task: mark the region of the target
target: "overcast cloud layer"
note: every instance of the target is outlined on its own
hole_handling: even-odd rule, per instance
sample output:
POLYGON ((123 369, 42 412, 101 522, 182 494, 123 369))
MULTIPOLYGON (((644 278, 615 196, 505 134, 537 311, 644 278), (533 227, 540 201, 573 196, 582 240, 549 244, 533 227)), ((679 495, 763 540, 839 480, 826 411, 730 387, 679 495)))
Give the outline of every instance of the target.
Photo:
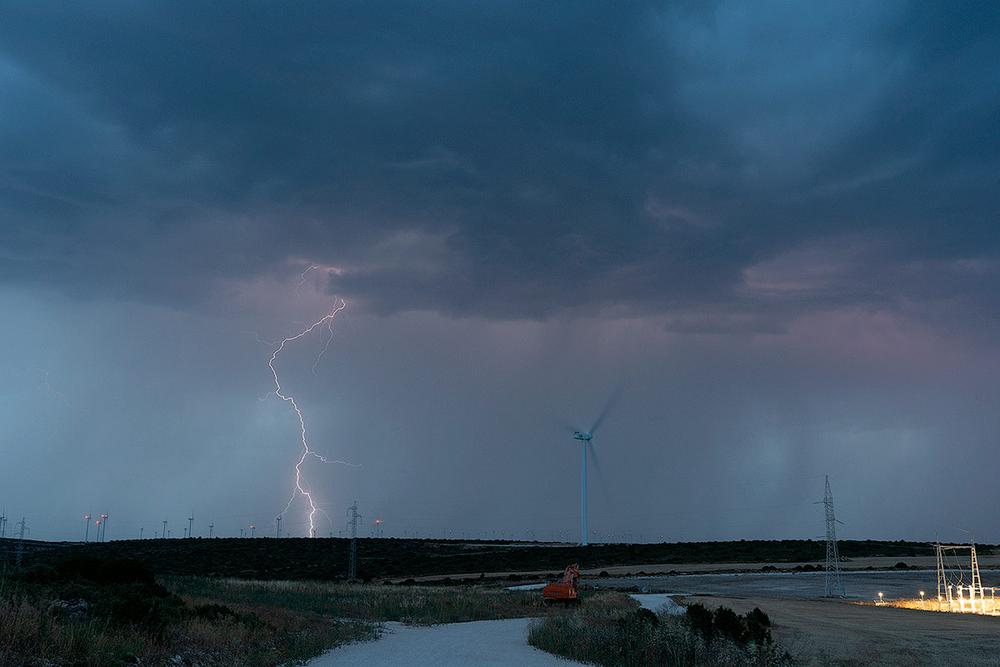
MULTIPOLYGON (((290 351, 282 372, 305 403, 320 450, 362 468, 312 466, 308 476, 339 529, 345 505, 355 498, 401 532, 455 530, 575 535, 577 456, 562 426, 587 424, 616 385, 625 386, 599 448, 601 489, 593 499, 595 531, 634 538, 813 537, 823 528, 813 501, 830 472, 854 537, 960 537, 963 528, 1000 543, 993 501, 1000 299, 1000 11, 995 3, 758 3, 311 3, 105 3, 75 6, 34 1, 0 7, 0 279, 7 388, 0 393, 0 505, 34 518, 38 537, 75 536, 77 514, 111 510, 124 537, 192 511, 235 529, 251 519, 267 525, 286 502, 297 434, 286 404, 267 399, 269 342, 320 316, 336 294, 349 302, 328 357, 312 372, 322 336, 290 351)), ((285 525, 302 533, 300 514, 285 525)))

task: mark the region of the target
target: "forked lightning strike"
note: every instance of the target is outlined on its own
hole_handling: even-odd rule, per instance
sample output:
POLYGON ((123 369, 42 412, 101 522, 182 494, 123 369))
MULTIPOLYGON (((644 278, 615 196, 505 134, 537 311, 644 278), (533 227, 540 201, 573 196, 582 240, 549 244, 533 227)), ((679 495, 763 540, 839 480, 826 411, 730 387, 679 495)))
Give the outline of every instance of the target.
POLYGON ((303 484, 301 467, 307 457, 313 456, 324 463, 338 463, 350 466, 356 465, 344 461, 328 459, 310 448, 304 416, 294 397, 284 392, 274 365, 278 357, 288 344, 303 338, 319 327, 326 327, 331 334, 319 356, 321 357, 329 346, 332 335, 332 325, 337 314, 346 308, 346 302, 341 298, 327 314, 297 334, 281 340, 268 361, 268 366, 272 373, 275 388, 273 394, 291 405, 299 421, 302 450, 300 457, 295 465, 295 481, 294 488, 287 504, 280 514, 281 517, 287 512, 297 495, 302 495, 309 504, 309 521, 310 537, 314 537, 316 533, 315 519, 317 512, 324 512, 316 503, 311 493, 303 484))

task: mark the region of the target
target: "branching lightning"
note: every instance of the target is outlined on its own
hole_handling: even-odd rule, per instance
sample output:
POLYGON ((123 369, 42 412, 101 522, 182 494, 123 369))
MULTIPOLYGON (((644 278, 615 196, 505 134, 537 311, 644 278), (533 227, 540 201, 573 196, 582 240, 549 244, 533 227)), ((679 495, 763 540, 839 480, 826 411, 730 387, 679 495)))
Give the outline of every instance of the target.
MULTIPOLYGON (((282 339, 273 351, 268 363, 274 382, 274 394, 283 401, 290 404, 298 420, 302 449, 301 454, 295 465, 295 476, 294 487, 287 504, 280 514, 281 517, 288 511, 297 496, 303 496, 309 505, 309 528, 311 537, 316 536, 316 513, 326 514, 316 503, 312 493, 303 482, 302 466, 308 457, 313 457, 324 463, 335 463, 355 467, 359 466, 340 460, 330 459, 313 450, 310 446, 304 415, 292 394, 286 394, 280 382, 275 363, 287 345, 305 337, 317 329, 326 328, 329 332, 329 336, 313 367, 314 372, 317 365, 329 346, 333 335, 333 322, 338 314, 347 307, 346 300, 335 300, 333 308, 321 318, 294 335, 282 339)), ((303 273, 302 282, 306 273, 314 267, 303 273)))

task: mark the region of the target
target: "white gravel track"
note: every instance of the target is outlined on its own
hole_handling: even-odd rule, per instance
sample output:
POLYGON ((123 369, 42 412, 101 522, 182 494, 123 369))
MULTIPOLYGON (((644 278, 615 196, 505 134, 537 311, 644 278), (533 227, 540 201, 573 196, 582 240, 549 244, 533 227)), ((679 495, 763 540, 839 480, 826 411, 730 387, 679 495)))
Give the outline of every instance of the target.
POLYGON ((530 619, 508 619, 423 626, 408 626, 398 623, 386 623, 382 637, 375 641, 357 643, 334 649, 308 663, 308 667, 568 667, 583 667, 583 663, 562 659, 527 645, 527 636, 530 619))
POLYGON ((674 615, 680 615, 685 613, 685 608, 674 601, 672 596, 673 594, 630 594, 631 597, 639 602, 641 607, 657 613, 662 612, 668 613, 674 615))

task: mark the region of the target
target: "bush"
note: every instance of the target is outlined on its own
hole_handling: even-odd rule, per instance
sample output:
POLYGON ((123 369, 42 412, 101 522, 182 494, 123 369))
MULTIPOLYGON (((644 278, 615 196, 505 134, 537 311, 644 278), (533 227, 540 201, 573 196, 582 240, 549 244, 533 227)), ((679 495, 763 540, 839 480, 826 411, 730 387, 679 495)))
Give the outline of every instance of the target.
POLYGON ((746 632, 745 621, 731 609, 724 607, 718 607, 713 614, 713 624, 717 635, 739 644, 746 644, 746 632))
POLYGON ((666 614, 658 616, 648 610, 631 607, 635 602, 614 593, 605 593, 586 600, 580 608, 572 612, 556 612, 532 624, 529 631, 529 643, 548 652, 568 658, 610 667, 640 667, 651 665, 694 667, 722 666, 741 667, 775 667, 793 664, 788 654, 770 640, 768 616, 757 608, 742 618, 730 609, 713 612, 699 604, 689 606, 686 618, 666 614))
POLYGON ((746 614, 745 619, 747 635, 748 639, 758 645, 763 645, 772 643, 772 638, 770 630, 771 623, 767 614, 758 608, 755 608, 746 614))
POLYGON ((687 607, 685 616, 692 629, 700 635, 706 642, 710 642, 714 636, 714 620, 712 612, 707 609, 704 605, 697 603, 687 607))
POLYGON ((772 643, 770 628, 771 623, 767 614, 758 608, 755 608, 742 617, 728 607, 719 607, 713 613, 701 604, 693 604, 687 607, 685 617, 692 630, 703 638, 706 643, 710 643, 717 637, 742 646, 751 643, 762 646, 772 643))

